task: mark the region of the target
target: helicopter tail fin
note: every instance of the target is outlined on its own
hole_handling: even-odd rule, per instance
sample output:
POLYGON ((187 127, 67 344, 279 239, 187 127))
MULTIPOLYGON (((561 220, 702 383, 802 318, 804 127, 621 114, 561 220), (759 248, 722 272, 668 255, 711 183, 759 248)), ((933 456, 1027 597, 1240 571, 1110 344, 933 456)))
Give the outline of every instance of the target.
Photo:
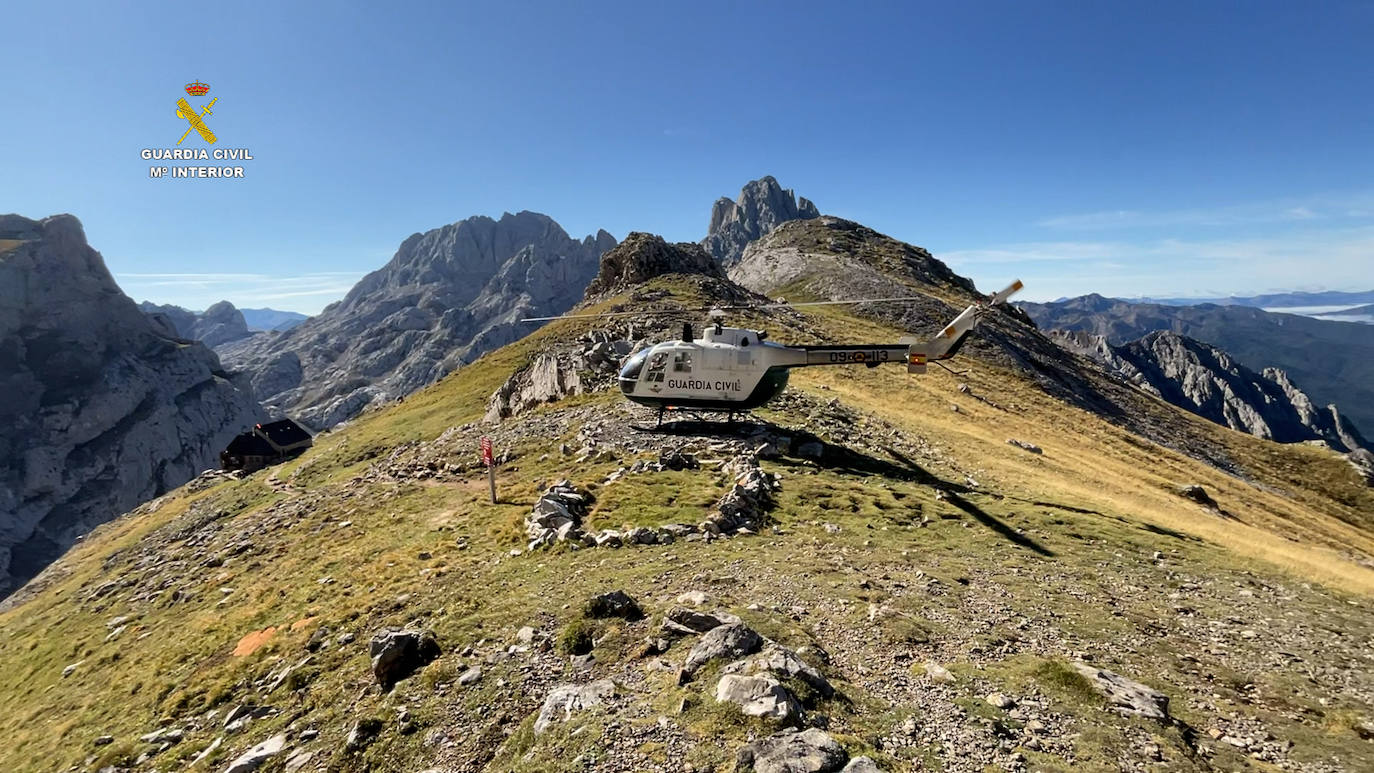
POLYGON ((902 343, 909 343, 907 355, 907 369, 909 374, 925 374, 927 366, 927 348, 925 344, 917 343, 910 339, 906 339, 902 343))
POLYGON ((1021 280, 1015 280, 1011 285, 990 297, 984 302, 974 303, 965 309, 933 338, 923 344, 909 346, 908 371, 914 373, 924 372, 925 360, 944 360, 955 356, 979 321, 992 307, 1006 302, 1008 298, 1023 287, 1021 280), (919 367, 915 360, 919 353, 921 360, 919 367))

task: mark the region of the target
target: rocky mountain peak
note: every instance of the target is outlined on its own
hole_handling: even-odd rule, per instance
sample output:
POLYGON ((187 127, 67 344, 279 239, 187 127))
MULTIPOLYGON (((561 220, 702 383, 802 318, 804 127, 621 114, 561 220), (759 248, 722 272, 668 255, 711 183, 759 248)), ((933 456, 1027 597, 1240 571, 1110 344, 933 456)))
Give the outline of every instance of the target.
POLYGON ((0 404, 0 596, 12 591, 93 527, 188 480, 208 466, 231 437, 258 418, 252 394, 230 382, 212 350, 169 336, 121 292, 97 251, 88 246, 79 220, 67 214, 36 221, 8 214, 0 217, 0 393, 7 396, 0 404))
POLYGON ((170 334, 188 340, 199 341, 212 348, 249 337, 252 333, 242 312, 228 301, 221 301, 212 305, 203 312, 197 313, 172 304, 158 305, 145 301, 139 304, 139 308, 170 334))
POLYGON ((615 238, 603 230, 577 241, 548 215, 524 211, 495 218, 479 215, 405 238, 388 264, 360 280, 342 301, 286 332, 254 337, 223 349, 227 364, 250 375, 254 388, 271 414, 288 413, 315 429, 325 429, 355 416, 369 406, 399 398, 438 379, 484 353, 524 336, 536 327, 522 318, 561 314, 582 298, 582 290, 596 274, 602 253, 616 245, 615 238))
POLYGON ((766 176, 746 184, 735 202, 723 197, 717 200, 712 208, 708 234, 701 245, 727 268, 737 263, 749 243, 765 235, 784 222, 819 217, 820 213, 812 202, 803 197, 798 200, 792 190, 782 188, 773 176, 766 176))
POLYGON ((632 232, 618 246, 602 255, 598 276, 587 286, 585 297, 589 297, 609 292, 617 292, 664 274, 701 274, 724 279, 724 274, 719 265, 701 245, 693 243, 668 243, 661 236, 640 232, 632 232))

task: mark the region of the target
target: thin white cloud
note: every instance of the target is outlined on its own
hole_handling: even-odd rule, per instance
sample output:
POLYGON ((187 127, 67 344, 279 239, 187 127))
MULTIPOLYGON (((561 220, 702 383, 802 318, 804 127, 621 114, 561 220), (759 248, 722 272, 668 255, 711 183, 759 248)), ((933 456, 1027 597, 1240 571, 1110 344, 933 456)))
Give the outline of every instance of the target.
POLYGON ((318 272, 290 275, 274 275, 262 273, 230 273, 132 272, 116 274, 116 279, 126 294, 138 300, 147 300, 160 304, 173 304, 199 311, 220 300, 228 300, 240 309, 265 306, 311 314, 316 313, 330 302, 343 297, 366 272, 354 272, 318 272))
POLYGON ((1374 193, 1362 192, 1350 194, 1332 194, 1296 199, 1271 200, 1216 207, 1183 208, 1170 210, 1131 210, 1123 209, 1055 216, 1038 221, 1037 226, 1065 230, 1104 230, 1128 228, 1150 228, 1188 226, 1201 227, 1292 223, 1332 218, 1364 218, 1374 214, 1374 193))
POLYGON ((1374 289, 1374 225, 1356 228, 1309 230, 1262 238, 1212 239, 1161 239, 1149 241, 1032 242, 944 252, 939 257, 961 273, 978 276, 1018 275, 1027 281, 1027 296, 1046 298, 1095 292, 1126 297, 1143 295, 1182 296, 1197 294, 1199 288, 1222 288, 1222 294, 1251 291, 1260 292, 1319 284, 1327 288, 1374 289))

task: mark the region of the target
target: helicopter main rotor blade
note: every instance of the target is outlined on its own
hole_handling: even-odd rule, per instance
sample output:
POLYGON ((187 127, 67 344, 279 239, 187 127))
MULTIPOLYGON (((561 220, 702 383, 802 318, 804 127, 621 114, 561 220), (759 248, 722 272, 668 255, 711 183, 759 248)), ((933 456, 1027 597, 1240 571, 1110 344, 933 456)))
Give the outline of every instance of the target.
POLYGON ((520 322, 549 321, 567 319, 585 319, 630 316, 658 315, 691 313, 705 310, 703 309, 690 309, 670 310, 660 309, 658 310, 650 310, 578 314, 569 314, 554 316, 522 318, 520 322))
POLYGON ((545 317, 523 318, 520 322, 549 321, 563 319, 596 318, 645 315, 703 313, 718 309, 722 311, 742 311, 832 305, 849 305, 867 303, 879 303, 923 300, 926 296, 900 296, 894 297, 804 302, 714 306, 671 310, 652 310, 583 314, 569 314, 545 317))
POLYGON ((848 305, 866 303, 900 302, 926 299, 926 296, 901 296, 899 297, 871 298, 867 299, 838 300, 803 302, 792 303, 788 302, 756 305, 750 306, 732 306, 718 307, 724 310, 744 310, 834 305, 848 305))

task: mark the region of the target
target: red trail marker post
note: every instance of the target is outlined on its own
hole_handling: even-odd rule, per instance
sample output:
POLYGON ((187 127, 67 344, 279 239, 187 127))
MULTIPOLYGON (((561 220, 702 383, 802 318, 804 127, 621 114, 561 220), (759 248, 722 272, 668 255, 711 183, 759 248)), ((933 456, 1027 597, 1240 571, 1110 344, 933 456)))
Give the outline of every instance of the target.
POLYGON ((492 442, 489 436, 483 436, 480 441, 480 448, 483 461, 487 468, 491 501, 493 504, 497 503, 495 481, 495 467, 492 448, 492 442))

